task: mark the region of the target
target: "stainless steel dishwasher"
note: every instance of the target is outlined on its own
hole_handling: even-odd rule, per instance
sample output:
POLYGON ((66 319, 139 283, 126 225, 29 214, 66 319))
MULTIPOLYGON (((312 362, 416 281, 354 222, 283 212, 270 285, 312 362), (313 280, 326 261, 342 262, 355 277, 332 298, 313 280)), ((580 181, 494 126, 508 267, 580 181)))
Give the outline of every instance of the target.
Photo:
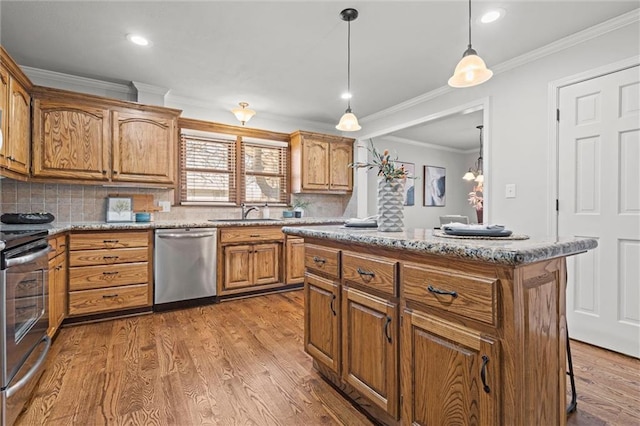
POLYGON ((193 304, 208 303, 215 301, 216 291, 216 269, 217 261, 216 254, 217 228, 184 228, 182 229, 164 229, 155 231, 154 292, 154 309, 169 308, 177 304, 185 305, 188 300, 193 304))

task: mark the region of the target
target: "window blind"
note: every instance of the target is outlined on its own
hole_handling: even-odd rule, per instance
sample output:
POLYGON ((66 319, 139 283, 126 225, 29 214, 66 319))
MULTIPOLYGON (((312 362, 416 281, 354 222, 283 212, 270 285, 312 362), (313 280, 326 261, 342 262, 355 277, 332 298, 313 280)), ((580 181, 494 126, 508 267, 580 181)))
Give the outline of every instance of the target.
POLYGON ((242 141, 242 157, 241 172, 244 179, 241 197, 245 203, 264 203, 287 204, 287 177, 288 151, 286 146, 280 146, 273 144, 264 144, 242 141))

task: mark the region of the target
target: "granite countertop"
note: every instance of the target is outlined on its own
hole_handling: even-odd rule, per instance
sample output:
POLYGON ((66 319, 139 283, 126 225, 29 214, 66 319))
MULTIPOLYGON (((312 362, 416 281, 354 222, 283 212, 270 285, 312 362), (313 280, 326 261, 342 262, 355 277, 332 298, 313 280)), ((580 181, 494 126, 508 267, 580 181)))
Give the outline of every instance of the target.
POLYGON ((278 219, 248 219, 244 220, 236 219, 231 220, 227 219, 219 219, 203 221, 174 220, 170 221, 136 222, 87 222, 65 223, 53 222, 48 224, 18 225, 10 225, 4 224, 0 225, 0 230, 47 230, 50 236, 51 235, 67 231, 88 231, 156 229, 187 228, 216 228, 246 226, 286 226, 309 225, 339 224, 344 223, 345 219, 341 218, 304 218, 278 219))
POLYGON ((436 236, 433 229, 410 229, 400 232, 380 232, 376 229, 358 228, 347 228, 341 225, 311 226, 293 227, 285 226, 282 231, 287 234, 303 237, 324 239, 349 243, 364 244, 382 248, 408 250, 421 253, 510 265, 521 265, 558 257, 574 255, 597 247, 597 240, 586 238, 532 238, 520 240, 476 239, 455 239, 436 236))

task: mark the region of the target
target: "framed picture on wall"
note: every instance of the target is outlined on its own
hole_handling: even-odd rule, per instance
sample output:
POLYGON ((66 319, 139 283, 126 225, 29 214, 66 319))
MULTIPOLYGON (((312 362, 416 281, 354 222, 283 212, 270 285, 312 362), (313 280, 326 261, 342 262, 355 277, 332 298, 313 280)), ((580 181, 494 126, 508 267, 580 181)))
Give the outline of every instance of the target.
POLYGON ((423 194, 424 206, 435 206, 440 207, 445 206, 446 198, 446 168, 426 165, 424 167, 423 194))
POLYGON ((413 163, 398 161, 393 161, 395 167, 398 168, 403 166, 407 174, 407 178, 405 182, 404 195, 404 206, 411 206, 415 205, 415 164, 413 163))

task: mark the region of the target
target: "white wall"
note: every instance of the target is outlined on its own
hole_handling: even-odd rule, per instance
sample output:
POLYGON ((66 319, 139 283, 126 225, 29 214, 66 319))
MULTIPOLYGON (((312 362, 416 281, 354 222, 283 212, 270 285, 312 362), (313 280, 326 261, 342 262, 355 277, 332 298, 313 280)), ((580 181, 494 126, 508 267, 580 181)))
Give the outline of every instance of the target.
POLYGON ((640 26, 637 19, 630 23, 536 60, 497 74, 488 82, 472 88, 446 90, 442 95, 432 98, 403 110, 396 109, 388 115, 370 120, 364 119, 360 121, 369 134, 427 116, 486 97, 490 98, 489 124, 490 134, 485 134, 485 140, 491 141, 485 160, 489 167, 488 180, 490 217, 484 219, 492 223, 502 223, 517 232, 537 236, 549 235, 551 219, 555 216, 554 206, 551 200, 555 185, 549 178, 551 167, 550 156, 549 126, 555 126, 552 112, 548 108, 548 90, 550 82, 640 54, 640 26), (517 198, 507 200, 504 196, 505 184, 517 184, 517 198))
MULTIPOLYGON (((401 161, 406 161, 414 164, 417 180, 415 180, 415 205, 404 207, 405 228, 432 228, 439 225, 439 216, 457 214, 469 216, 470 221, 475 222, 475 211, 467 203, 467 193, 472 189, 472 185, 461 179, 464 173, 476 159, 477 155, 468 163, 469 154, 424 146, 419 144, 401 143, 382 137, 373 139, 374 146, 380 151, 388 148, 392 158, 397 157, 401 161), (424 176, 423 169, 425 165, 444 167, 446 171, 446 201, 444 207, 427 207, 423 205, 424 198, 423 194, 424 176)), ((367 216, 377 214, 377 178, 375 170, 370 170, 367 176, 367 216)))

